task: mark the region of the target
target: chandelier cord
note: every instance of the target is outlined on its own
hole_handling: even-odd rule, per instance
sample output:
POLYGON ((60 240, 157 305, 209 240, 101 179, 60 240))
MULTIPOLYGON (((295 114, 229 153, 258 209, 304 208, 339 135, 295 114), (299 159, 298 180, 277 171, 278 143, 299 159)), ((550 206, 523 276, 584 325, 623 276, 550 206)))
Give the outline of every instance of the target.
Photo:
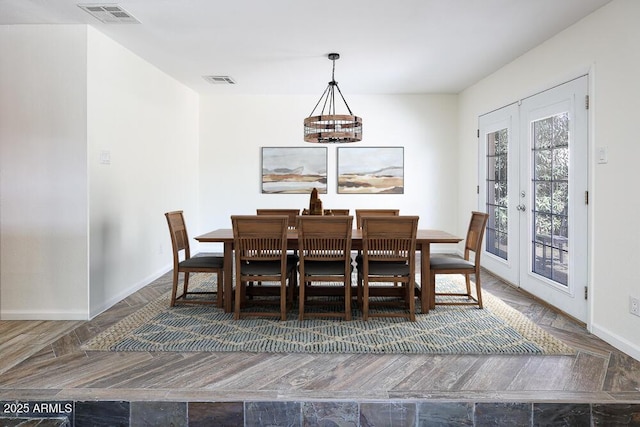
POLYGON ((354 115, 353 114, 351 110, 338 85, 336 83, 336 88, 337 88, 340 95, 344 103, 348 110, 350 115, 354 115))
MULTIPOLYGON (((325 98, 330 87, 330 85, 329 84, 323 93, 314 107, 310 115, 308 116, 313 116, 313 115, 321 101, 325 98)), ((322 112, 323 112, 326 105, 326 101, 325 99, 325 103, 323 106, 322 112)), ((328 100, 328 95, 327 98, 328 100)))
POLYGON ((324 114, 328 101, 330 106, 328 113, 331 115, 333 110, 333 114, 335 114, 335 104, 334 87, 338 89, 339 94, 348 111, 350 115, 354 115, 353 114, 345 98, 340 89, 338 84, 335 80, 335 59, 332 59, 332 79, 312 110, 309 116, 313 116, 314 113, 322 100, 325 99, 321 112, 321 115, 325 115, 324 114))
POLYGON ((332 60, 332 82, 335 83, 335 61, 337 60, 333 59, 332 60))

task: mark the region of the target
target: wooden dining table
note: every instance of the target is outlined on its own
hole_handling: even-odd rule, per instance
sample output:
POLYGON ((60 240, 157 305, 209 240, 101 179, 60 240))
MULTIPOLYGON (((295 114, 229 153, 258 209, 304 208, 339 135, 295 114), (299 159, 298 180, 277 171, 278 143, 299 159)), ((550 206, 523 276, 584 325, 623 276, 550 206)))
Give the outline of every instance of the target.
MULTIPOLYGON (((416 294, 419 295, 422 313, 428 313, 430 306, 430 290, 429 285, 431 244, 443 243, 448 244, 459 242, 463 239, 444 231, 429 229, 418 229, 416 243, 416 250, 420 252, 421 264, 420 270, 421 274, 421 285, 416 294)), ((223 297, 225 312, 233 312, 233 255, 234 243, 233 230, 228 228, 214 230, 194 238, 201 243, 222 243, 224 247, 224 269, 223 278, 224 282, 223 297)), ((294 250, 298 248, 298 234, 296 229, 287 231, 287 248, 294 250)), ((362 229, 354 229, 352 233, 352 250, 362 250, 362 229)))

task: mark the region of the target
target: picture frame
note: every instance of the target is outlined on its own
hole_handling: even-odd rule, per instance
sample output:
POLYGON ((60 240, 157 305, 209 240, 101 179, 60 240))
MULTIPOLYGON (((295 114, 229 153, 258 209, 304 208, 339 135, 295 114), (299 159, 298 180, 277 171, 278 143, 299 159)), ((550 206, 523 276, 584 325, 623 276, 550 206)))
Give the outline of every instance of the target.
POLYGON ((337 193, 342 194, 404 194, 404 147, 338 147, 337 158, 337 193))
POLYGON ((321 194, 327 194, 327 147, 262 147, 261 154, 262 160, 261 165, 262 169, 261 176, 261 193, 266 194, 310 194, 314 187, 321 194))

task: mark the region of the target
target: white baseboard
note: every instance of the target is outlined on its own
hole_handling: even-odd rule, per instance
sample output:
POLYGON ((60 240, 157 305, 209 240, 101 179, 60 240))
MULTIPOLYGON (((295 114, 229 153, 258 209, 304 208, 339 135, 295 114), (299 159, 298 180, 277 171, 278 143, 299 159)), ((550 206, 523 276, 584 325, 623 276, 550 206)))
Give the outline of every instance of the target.
POLYGON ((125 298, 167 273, 173 268, 172 264, 165 266, 132 285, 125 290, 113 296, 88 313, 84 311, 46 311, 24 310, 3 310, 1 320, 90 320, 108 309, 125 298))
POLYGON ((102 301, 100 305, 92 309, 89 314, 89 320, 92 319, 103 312, 107 310, 130 295, 141 289, 165 274, 173 268, 173 264, 165 266, 130 286, 126 289, 113 296, 106 301, 102 301))
POLYGON ((640 362, 640 348, 637 343, 633 343, 611 332, 607 329, 594 324, 591 324, 591 331, 594 335, 623 352, 640 362))
POLYGON ((2 310, 2 320, 52 320, 56 321, 63 320, 83 320, 81 321, 89 320, 86 311, 65 311, 61 312, 41 311, 10 310, 9 310, 2 310))

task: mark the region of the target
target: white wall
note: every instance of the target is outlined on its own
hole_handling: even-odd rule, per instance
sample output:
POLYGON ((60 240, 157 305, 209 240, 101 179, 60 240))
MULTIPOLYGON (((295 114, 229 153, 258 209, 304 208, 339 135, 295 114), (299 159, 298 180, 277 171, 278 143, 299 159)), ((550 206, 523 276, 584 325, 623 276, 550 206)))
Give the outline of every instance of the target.
POLYGON ((0 26, 0 315, 4 319, 87 319, 88 242, 86 141, 86 28, 81 26, 32 26, 0 26))
POLYGON ((163 213, 172 210, 184 210, 188 224, 197 218, 198 154, 198 95, 94 29, 88 28, 88 163, 90 182, 90 316, 94 316, 170 269, 172 265, 171 246, 167 223, 163 213), (110 164, 101 163, 102 152, 109 152, 110 164))
MULTIPOLYGON (((336 145, 328 145, 328 193, 319 195, 325 208, 350 208, 353 216, 355 208, 400 208, 402 214, 420 215, 420 227, 456 231, 457 203, 457 95, 410 95, 350 96, 347 89, 342 88, 353 112, 363 118, 363 140, 347 146, 404 146, 405 180, 405 193, 400 195, 353 195, 337 194, 336 171, 336 145)), ((200 233, 217 228, 230 228, 230 214, 255 214, 255 208, 308 208, 309 195, 261 194, 261 147, 289 146, 294 147, 317 146, 303 141, 303 121, 317 101, 317 96, 202 96, 200 106, 200 233)), ((206 246, 200 250, 222 250, 222 247, 206 246)))
MULTIPOLYGON (((640 13, 640 2, 633 0, 616 0, 463 92, 460 96, 460 150, 462 161, 460 172, 458 195, 461 212, 476 206, 475 186, 477 182, 477 143, 476 132, 479 115, 573 78, 589 72, 591 101, 590 118, 590 277, 590 319, 592 332, 640 360, 640 318, 628 313, 629 295, 640 297, 640 288, 635 271, 629 267, 640 264, 640 222, 634 220, 640 216, 640 202, 633 187, 640 180, 638 132, 636 116, 640 110, 640 27, 636 24, 640 13), (609 164, 596 164, 595 147, 608 147, 609 164)), ((458 229, 462 229, 463 223, 459 222, 458 229)))
POLYGON ((170 210, 184 209, 188 220, 198 217, 198 95, 89 26, 0 26, 0 305, 0 316, 4 319, 86 319, 94 316, 170 269, 172 260, 169 232, 163 213, 170 210), (107 150, 112 157, 109 165, 100 163, 100 154, 107 150))

